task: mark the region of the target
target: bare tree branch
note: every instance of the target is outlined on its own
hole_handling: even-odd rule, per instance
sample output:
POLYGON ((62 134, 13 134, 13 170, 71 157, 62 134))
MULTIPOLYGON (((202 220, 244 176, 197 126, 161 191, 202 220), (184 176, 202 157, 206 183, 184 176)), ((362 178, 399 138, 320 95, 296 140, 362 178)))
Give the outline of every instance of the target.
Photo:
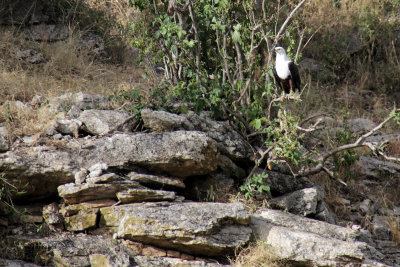
POLYGON ((340 152, 352 149, 363 146, 366 146, 370 148, 375 151, 376 149, 369 143, 365 141, 368 137, 372 135, 382 128, 386 123, 393 119, 395 115, 391 114, 383 121, 375 127, 368 132, 359 137, 354 143, 342 145, 320 156, 318 160, 320 162, 316 166, 301 170, 295 175, 295 177, 312 175, 320 172, 324 170, 325 166, 326 160, 332 156, 340 152))

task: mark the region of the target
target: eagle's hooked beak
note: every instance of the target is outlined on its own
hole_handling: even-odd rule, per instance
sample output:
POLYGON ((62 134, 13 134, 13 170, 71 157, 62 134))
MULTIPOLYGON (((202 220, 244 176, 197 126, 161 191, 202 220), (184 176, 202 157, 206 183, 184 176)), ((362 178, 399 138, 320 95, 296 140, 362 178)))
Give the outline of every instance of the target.
POLYGON ((274 51, 278 53, 279 49, 277 48, 273 49, 276 50, 274 51))

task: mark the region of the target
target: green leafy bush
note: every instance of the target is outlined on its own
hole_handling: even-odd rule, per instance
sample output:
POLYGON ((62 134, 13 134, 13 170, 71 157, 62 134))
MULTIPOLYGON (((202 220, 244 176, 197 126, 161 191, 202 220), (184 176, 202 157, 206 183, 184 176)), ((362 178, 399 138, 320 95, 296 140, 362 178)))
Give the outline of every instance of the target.
MULTIPOLYGON (((148 48, 152 47, 159 57, 160 62, 164 64, 166 76, 170 82, 166 91, 170 96, 191 104, 197 113, 203 110, 211 110, 215 117, 229 117, 234 121, 245 131, 251 131, 247 122, 263 116, 264 109, 270 99, 275 96, 269 71, 272 67, 271 55, 266 40, 273 40, 275 24, 271 21, 275 18, 276 6, 270 3, 262 9, 256 2, 250 0, 242 1, 215 0, 171 1, 155 1, 151 2, 131 0, 131 4, 149 15, 146 19, 134 23, 142 25, 151 25, 138 36, 133 37, 131 44, 135 44, 145 52, 149 52, 148 48), (144 48, 145 43, 150 44, 144 48)), ((290 53, 296 47, 294 34, 282 35, 281 43, 287 46, 290 53)))
POLYGON ((246 199, 248 200, 253 197, 256 192, 265 193, 270 196, 270 186, 265 183, 264 179, 268 178, 268 174, 266 173, 261 173, 252 176, 248 179, 246 181, 240 188, 241 192, 243 192, 246 199))

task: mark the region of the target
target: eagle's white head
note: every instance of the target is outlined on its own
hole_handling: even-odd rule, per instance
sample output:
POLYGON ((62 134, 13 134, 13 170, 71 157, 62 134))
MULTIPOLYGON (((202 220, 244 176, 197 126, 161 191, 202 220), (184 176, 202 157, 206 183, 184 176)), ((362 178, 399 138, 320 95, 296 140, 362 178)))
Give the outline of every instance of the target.
POLYGON ((285 61, 290 61, 287 57, 285 49, 282 47, 277 47, 275 48, 276 54, 276 59, 282 61, 280 60, 285 61))

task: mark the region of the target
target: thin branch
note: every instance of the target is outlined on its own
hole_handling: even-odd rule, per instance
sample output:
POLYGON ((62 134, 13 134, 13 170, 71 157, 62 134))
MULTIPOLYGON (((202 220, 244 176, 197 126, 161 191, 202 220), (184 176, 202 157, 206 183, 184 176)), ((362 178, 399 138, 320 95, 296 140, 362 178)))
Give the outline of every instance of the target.
POLYGON ((325 168, 325 163, 327 159, 336 154, 340 152, 352 149, 363 146, 365 146, 369 147, 370 143, 364 142, 367 138, 379 130, 388 122, 395 117, 393 116, 395 115, 390 115, 383 121, 378 125, 372 129, 368 132, 359 137, 354 143, 342 145, 330 151, 319 157, 319 162, 316 166, 302 170, 299 171, 295 176, 295 177, 302 176, 307 176, 313 174, 319 173, 321 171, 325 168))
POLYGON ((297 62, 297 59, 300 52, 302 42, 303 42, 304 35, 305 33, 305 29, 304 29, 301 31, 300 38, 297 50, 295 55, 294 62, 297 62))
POLYGON ((300 122, 297 124, 300 126, 307 122, 308 121, 317 117, 324 116, 328 115, 329 114, 325 112, 321 112, 319 113, 318 113, 311 115, 308 117, 304 119, 300 122))
POLYGON ((276 35, 275 38, 273 45, 273 47, 275 47, 279 39, 279 37, 285 29, 288 24, 290 20, 294 15, 299 8, 303 5, 306 0, 302 0, 291 12, 282 25, 280 29, 276 35))
POLYGON ((304 128, 298 125, 295 127, 299 130, 305 132, 312 132, 318 129, 321 129, 316 127, 322 122, 322 119, 321 118, 317 120, 312 126, 308 128, 304 128))

